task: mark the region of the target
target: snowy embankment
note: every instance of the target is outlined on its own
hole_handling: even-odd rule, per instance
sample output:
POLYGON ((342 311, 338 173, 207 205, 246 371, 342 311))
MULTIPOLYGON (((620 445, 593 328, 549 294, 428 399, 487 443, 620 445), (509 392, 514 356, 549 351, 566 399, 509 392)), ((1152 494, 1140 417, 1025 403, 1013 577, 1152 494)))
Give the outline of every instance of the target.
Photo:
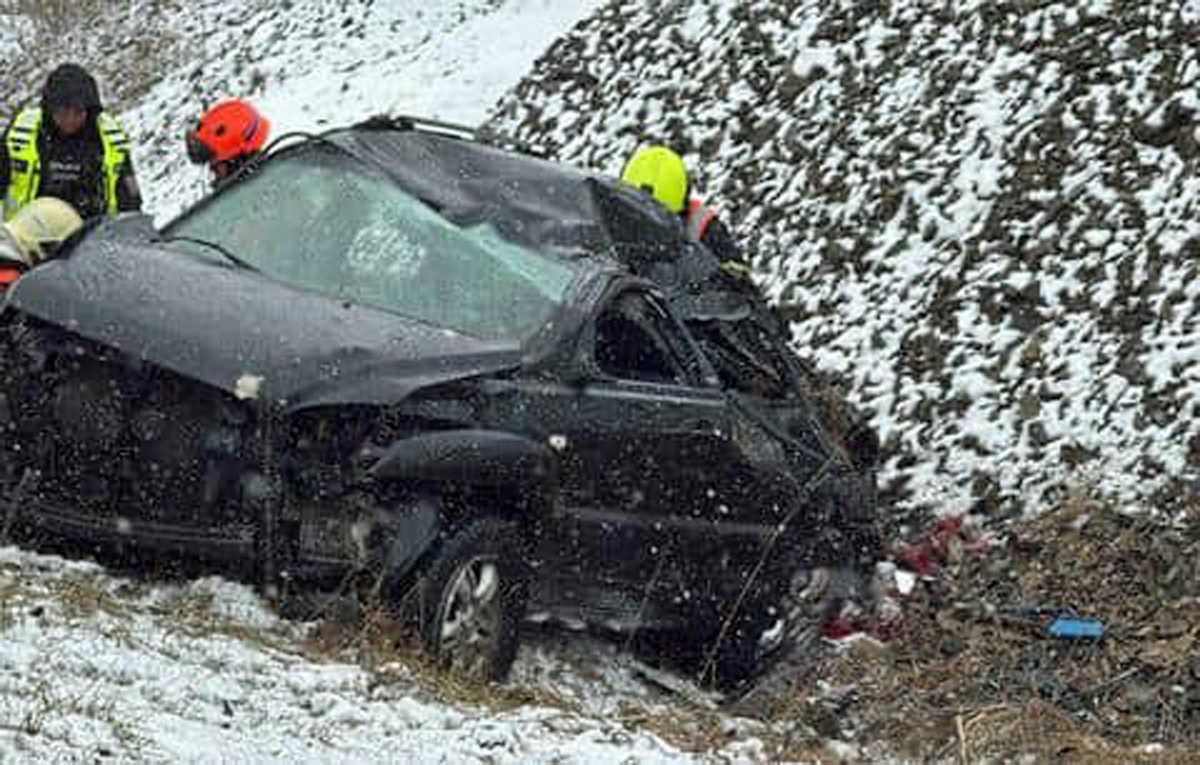
POLYGON ((886 4, 795 0, 749 5, 731 0, 656 5, 616 0, 564 37, 495 111, 491 121, 562 158, 615 173, 639 141, 667 142, 684 152, 703 196, 726 210, 754 260, 758 280, 791 314, 796 344, 823 369, 844 379, 853 398, 872 411, 889 453, 882 479, 899 508, 990 514, 1042 511, 1071 487, 1093 489, 1127 503, 1178 512, 1198 497, 1200 373, 1200 181, 1196 172, 1199 65, 1200 3, 1159 0, 1134 4, 1088 0, 1036 4, 969 2, 943 7, 911 1, 886 4))

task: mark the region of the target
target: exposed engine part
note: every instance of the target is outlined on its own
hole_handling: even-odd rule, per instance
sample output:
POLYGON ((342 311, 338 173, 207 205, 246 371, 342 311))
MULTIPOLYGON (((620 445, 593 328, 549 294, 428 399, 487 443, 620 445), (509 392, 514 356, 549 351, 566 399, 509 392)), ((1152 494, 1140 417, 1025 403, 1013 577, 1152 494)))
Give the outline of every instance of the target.
POLYGON ((225 513, 213 513, 214 508, 237 498, 236 480, 245 462, 252 461, 249 413, 222 393, 110 353, 90 353, 77 342, 49 332, 27 329, 12 352, 43 360, 33 371, 25 367, 21 376, 7 376, 5 396, 11 426, 23 448, 15 458, 24 467, 41 471, 51 478, 50 491, 62 500, 82 503, 97 510, 129 501, 153 511, 148 516, 165 521, 179 521, 201 512, 219 522, 233 519, 225 513))
POLYGON ((126 397, 114 381, 104 379, 90 366, 84 366, 54 387, 52 411, 55 423, 63 438, 74 446, 73 451, 100 453, 110 452, 116 449, 127 419, 124 403, 126 397))

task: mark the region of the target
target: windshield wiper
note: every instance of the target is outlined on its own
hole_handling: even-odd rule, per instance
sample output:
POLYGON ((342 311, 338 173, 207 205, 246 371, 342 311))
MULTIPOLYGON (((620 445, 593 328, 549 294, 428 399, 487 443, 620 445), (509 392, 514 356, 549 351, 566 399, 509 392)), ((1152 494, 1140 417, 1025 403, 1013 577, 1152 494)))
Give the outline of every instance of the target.
POLYGON ((231 252, 223 246, 215 242, 196 237, 184 236, 170 236, 161 238, 160 237, 159 242, 167 243, 180 241, 194 243, 208 248, 217 252, 230 262, 244 269, 260 274, 262 270, 252 264, 231 252))

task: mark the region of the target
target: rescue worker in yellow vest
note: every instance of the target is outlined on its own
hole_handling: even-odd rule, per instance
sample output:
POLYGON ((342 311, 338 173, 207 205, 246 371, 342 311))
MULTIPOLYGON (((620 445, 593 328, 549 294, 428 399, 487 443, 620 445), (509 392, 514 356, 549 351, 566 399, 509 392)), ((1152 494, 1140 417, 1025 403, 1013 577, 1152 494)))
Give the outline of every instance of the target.
POLYGON ((3 196, 3 218, 8 221, 25 205, 38 197, 53 196, 70 204, 85 218, 141 209, 142 200, 134 174, 129 139, 117 119, 102 108, 96 82, 86 70, 76 64, 66 63, 54 69, 48 77, 42 90, 40 106, 25 108, 17 114, 6 130, 0 151, 0 192, 3 196))
POLYGON ((676 152, 664 146, 647 146, 638 149, 625 164, 621 177, 627 183, 645 190, 669 210, 681 216, 686 238, 704 245, 719 260, 722 270, 731 276, 748 279, 749 271, 743 254, 727 228, 720 220, 713 209, 690 196, 690 182, 684 162, 676 152))

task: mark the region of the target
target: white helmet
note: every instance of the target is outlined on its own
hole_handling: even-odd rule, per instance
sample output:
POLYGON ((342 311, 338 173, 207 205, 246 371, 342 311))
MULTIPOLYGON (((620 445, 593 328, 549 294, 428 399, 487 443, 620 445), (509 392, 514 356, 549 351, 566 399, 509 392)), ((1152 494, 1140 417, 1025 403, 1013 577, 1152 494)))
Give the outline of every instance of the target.
POLYGON ((35 265, 52 256, 59 245, 83 226, 83 220, 73 206, 63 200, 52 197, 40 197, 23 206, 4 226, 12 239, 18 246, 25 261, 30 265, 35 265))

